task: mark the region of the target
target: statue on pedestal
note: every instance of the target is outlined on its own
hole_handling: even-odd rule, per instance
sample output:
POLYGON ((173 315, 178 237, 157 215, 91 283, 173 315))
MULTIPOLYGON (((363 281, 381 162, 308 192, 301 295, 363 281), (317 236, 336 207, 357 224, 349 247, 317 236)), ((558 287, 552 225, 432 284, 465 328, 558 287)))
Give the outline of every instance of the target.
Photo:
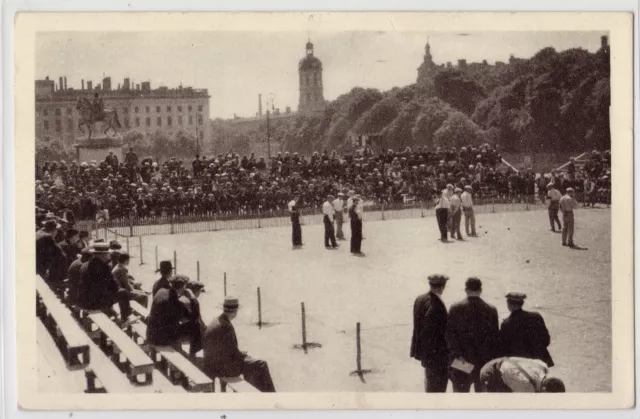
POLYGON ((88 132, 88 140, 91 140, 92 128, 96 122, 102 122, 105 128, 103 134, 112 136, 116 134, 121 127, 118 117, 116 109, 105 109, 104 104, 98 93, 95 93, 93 102, 91 102, 85 98, 79 98, 76 107, 80 114, 79 125, 78 123, 79 128, 86 127, 88 132))

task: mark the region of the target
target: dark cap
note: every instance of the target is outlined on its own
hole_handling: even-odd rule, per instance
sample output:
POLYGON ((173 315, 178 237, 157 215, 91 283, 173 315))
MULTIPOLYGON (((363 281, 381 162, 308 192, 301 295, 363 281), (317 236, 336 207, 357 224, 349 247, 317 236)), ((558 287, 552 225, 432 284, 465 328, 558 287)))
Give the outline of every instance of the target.
POLYGON ((434 275, 430 275, 428 278, 429 285, 436 286, 442 286, 446 285, 446 284, 449 279, 447 276, 443 275, 436 274, 434 275))
POLYGON ((465 284, 465 289, 469 291, 481 291, 482 289, 482 282, 479 278, 475 277, 472 277, 468 278, 465 284))
POLYGON ((169 279, 170 283, 175 286, 176 285, 181 284, 185 285, 189 283, 189 278, 185 275, 175 275, 169 279))
POLYGON ((224 311, 236 311, 239 307, 239 302, 238 298, 229 296, 225 297, 224 301, 223 306, 224 311))
POLYGON ((523 303, 526 298, 527 298, 526 294, 522 293, 514 292, 510 292, 505 296, 508 302, 514 302, 523 303))
POLYGON ((167 273, 171 273, 173 269, 171 261, 161 261, 159 265, 159 269, 155 272, 167 273))
POLYGON ((122 247, 120 243, 116 240, 112 240, 109 244, 109 248, 112 250, 118 250, 122 249, 122 247))

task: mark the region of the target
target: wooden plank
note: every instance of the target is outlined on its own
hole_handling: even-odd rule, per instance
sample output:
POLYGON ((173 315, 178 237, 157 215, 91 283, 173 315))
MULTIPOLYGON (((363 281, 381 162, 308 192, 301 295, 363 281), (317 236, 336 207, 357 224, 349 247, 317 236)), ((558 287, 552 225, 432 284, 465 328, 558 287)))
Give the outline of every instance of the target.
POLYGON ((128 366, 128 372, 129 378, 133 380, 139 374, 146 374, 147 381, 151 380, 151 372, 153 369, 153 362, 136 343, 129 338, 126 334, 103 313, 93 313, 88 316, 99 328, 103 336, 103 342, 108 338, 113 344, 126 358, 126 362, 128 366))
POLYGON ((236 377, 219 377, 221 384, 221 388, 222 392, 226 392, 226 387, 230 388, 233 392, 237 393, 254 392, 259 392, 259 390, 246 381, 240 376, 236 377))
POLYGON ((141 319, 146 320, 149 315, 149 310, 145 307, 138 303, 137 301, 132 300, 131 299, 130 304, 132 311, 141 317, 141 319))
POLYGON ((184 376, 183 385, 191 392, 213 392, 214 383, 207 375, 194 365, 186 358, 175 349, 171 347, 161 346, 153 346, 149 349, 154 353, 164 358, 169 367, 167 372, 170 377, 174 375, 174 371, 178 371, 184 376))

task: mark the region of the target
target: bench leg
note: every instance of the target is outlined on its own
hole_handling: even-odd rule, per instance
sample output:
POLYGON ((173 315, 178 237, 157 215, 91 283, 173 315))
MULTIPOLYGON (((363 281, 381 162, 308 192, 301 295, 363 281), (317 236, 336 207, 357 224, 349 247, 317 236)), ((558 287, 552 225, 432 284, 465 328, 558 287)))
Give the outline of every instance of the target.
POLYGON ((227 382, 224 380, 220 380, 220 385, 222 394, 227 392, 227 382))

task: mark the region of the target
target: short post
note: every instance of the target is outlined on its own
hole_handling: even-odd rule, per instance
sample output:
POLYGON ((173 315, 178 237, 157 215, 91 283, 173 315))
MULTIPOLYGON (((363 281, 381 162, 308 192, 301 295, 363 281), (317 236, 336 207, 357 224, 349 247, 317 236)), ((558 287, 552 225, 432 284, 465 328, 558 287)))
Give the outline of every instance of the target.
POLYGON ((130 232, 129 236, 133 236, 133 218, 131 215, 129 218, 129 228, 130 232))
POLYGON ((421 210, 421 218, 424 218, 424 202, 422 201, 420 202, 421 210))
POLYGON ((494 213, 496 212, 495 209, 495 198, 492 198, 492 211, 490 212, 494 213))
POLYGON ((197 261, 197 281, 200 282, 200 263, 201 262, 197 261))
POLYGON ((357 371, 362 371, 361 358, 361 325, 359 321, 356 326, 356 361, 357 371))
POLYGON ((381 206, 381 219, 384 220, 385 220, 384 205, 384 203, 382 203, 381 206))
POLYGON ((262 322, 261 303, 261 294, 260 287, 257 288, 257 292, 258 312, 258 327, 261 328, 262 326, 262 322))
POLYGON ((156 245, 155 248, 155 265, 157 271, 159 269, 158 262, 158 245, 156 245))
POLYGON ((143 253, 142 240, 142 236, 139 236, 139 243, 140 261, 140 265, 142 265, 144 264, 143 259, 143 253))
POLYGON ((224 295, 226 298, 227 294, 227 274, 228 273, 224 272, 224 295))
POLYGON ((174 275, 178 274, 177 273, 177 254, 175 250, 174 250, 173 254, 174 264, 173 271, 174 269, 174 275))
POLYGON ((305 307, 304 302, 301 302, 301 314, 302 334, 302 347, 305 348, 307 347, 306 325, 306 318, 305 307))
POLYGON ((258 228, 261 228, 260 210, 260 209, 257 210, 258 220, 258 228))

